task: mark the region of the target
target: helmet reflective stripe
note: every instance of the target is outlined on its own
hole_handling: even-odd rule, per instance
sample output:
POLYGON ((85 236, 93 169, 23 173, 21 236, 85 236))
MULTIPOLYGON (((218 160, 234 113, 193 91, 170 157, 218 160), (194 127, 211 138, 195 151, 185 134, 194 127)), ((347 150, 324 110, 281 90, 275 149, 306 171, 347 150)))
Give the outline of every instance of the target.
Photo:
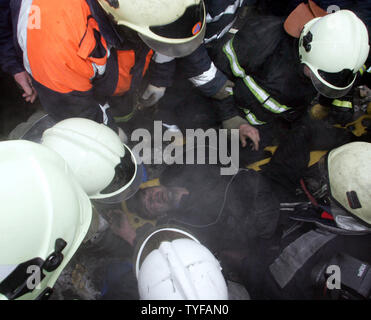
POLYGON ((276 114, 284 112, 290 109, 288 106, 282 105, 270 96, 264 89, 259 86, 251 76, 247 75, 244 69, 240 65, 238 61, 237 56, 233 47, 233 42, 232 44, 233 38, 224 45, 223 50, 229 60, 232 71, 235 76, 242 78, 245 84, 251 92, 262 105, 265 108, 271 112, 276 114))
POLYGON ((328 157, 328 172, 331 197, 347 211, 370 225, 371 223, 371 143, 361 142, 354 142, 342 146, 331 151, 328 157))
POLYGON ((352 12, 348 10, 341 10, 334 13, 326 15, 325 17, 313 19, 306 24, 302 31, 299 42, 299 55, 302 62, 310 68, 311 72, 311 76, 313 84, 320 93, 330 98, 338 98, 346 94, 351 88, 355 80, 357 73, 367 59, 369 50, 367 29, 363 22, 352 12))

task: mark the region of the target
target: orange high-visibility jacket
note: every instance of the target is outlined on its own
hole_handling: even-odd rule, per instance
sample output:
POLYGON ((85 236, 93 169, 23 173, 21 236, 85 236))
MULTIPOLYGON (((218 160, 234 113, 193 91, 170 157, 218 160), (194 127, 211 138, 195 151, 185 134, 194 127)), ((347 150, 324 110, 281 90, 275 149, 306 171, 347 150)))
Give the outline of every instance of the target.
POLYGON ((138 50, 139 45, 134 44, 132 49, 128 43, 124 45, 125 50, 119 50, 111 45, 101 32, 102 24, 107 24, 103 27, 107 30, 110 26, 105 14, 96 1, 82 0, 14 0, 19 4, 12 6, 19 10, 18 18, 16 22, 17 34, 17 43, 22 51, 24 66, 32 77, 44 108, 58 120, 74 116, 82 116, 95 119, 106 102, 106 98, 113 95, 123 95, 131 89, 134 73, 140 73, 139 78, 144 75, 148 67, 152 53, 148 48, 138 50))

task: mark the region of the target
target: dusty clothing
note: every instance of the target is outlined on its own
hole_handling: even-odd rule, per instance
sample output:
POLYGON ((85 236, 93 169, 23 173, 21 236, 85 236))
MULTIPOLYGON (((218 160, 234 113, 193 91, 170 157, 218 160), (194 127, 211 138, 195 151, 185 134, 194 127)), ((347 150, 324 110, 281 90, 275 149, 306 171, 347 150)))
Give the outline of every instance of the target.
POLYGON ((229 118, 234 106, 240 107, 242 111, 235 110, 234 114, 243 114, 251 124, 258 125, 271 122, 277 117, 283 117, 290 120, 297 118, 310 103, 317 94, 309 79, 304 76, 302 67, 299 60, 297 40, 286 34, 283 28, 284 19, 268 16, 256 16, 248 19, 243 28, 229 41, 225 45, 216 60, 216 65, 231 79, 235 80, 234 97, 220 106, 229 118))
POLYGON ((278 222, 279 214, 279 202, 272 190, 269 181, 261 175, 251 170, 242 171, 234 176, 220 176, 220 168, 206 165, 186 165, 168 168, 160 179, 162 185, 183 187, 191 192, 188 196, 183 197, 178 209, 172 212, 158 224, 167 223, 181 226, 190 230, 211 249, 218 251, 228 249, 245 248, 250 238, 269 238, 273 235, 278 222))
MULTIPOLYGON (((371 235, 340 235, 319 229, 309 222, 288 225, 281 235, 273 241, 260 242, 254 246, 250 246, 251 251, 247 254, 242 268, 245 279, 244 283, 253 299, 327 299, 325 282, 316 280, 324 275, 323 267, 335 264, 331 261, 340 254, 345 254, 369 264, 371 263, 370 246, 371 235)), ((340 265, 340 269, 343 273, 344 278, 350 275, 345 275, 346 269, 340 265)), ((351 275, 356 274, 353 269, 351 275)), ((337 293, 333 292, 333 299, 337 293)), ((366 272, 360 281, 364 279, 366 272)))

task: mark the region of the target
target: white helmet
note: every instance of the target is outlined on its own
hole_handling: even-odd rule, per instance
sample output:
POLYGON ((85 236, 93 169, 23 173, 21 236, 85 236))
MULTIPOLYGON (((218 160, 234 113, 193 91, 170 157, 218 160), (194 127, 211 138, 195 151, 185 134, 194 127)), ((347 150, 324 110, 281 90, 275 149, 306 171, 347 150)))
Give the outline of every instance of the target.
POLYGON ((56 153, 37 143, 21 140, 0 142, 0 155, 1 159, 0 174, 1 178, 0 187, 0 299, 35 299, 47 296, 63 269, 72 257, 82 242, 89 228, 92 215, 92 210, 90 201, 76 180, 65 161, 56 153), (39 269, 43 274, 39 282, 39 269))
POLYGON ((66 161, 76 176, 80 184, 91 199, 106 203, 119 203, 126 199, 136 192, 139 187, 142 178, 140 169, 138 170, 137 162, 131 150, 125 145, 121 141, 118 135, 111 129, 104 125, 88 119, 80 118, 71 118, 58 123, 44 132, 42 138, 42 144, 48 147, 60 154, 66 161))
POLYGON ((363 22, 352 12, 348 10, 341 10, 320 18, 314 18, 303 27, 299 42, 299 54, 301 62, 309 67, 313 84, 317 90, 323 95, 330 98, 338 98, 345 95, 352 87, 358 72, 365 62, 368 56, 369 50, 369 41, 367 28, 363 22))
POLYGON ((332 150, 329 154, 327 163, 328 167, 328 174, 331 198, 339 205, 348 212, 352 214, 368 224, 371 224, 371 143, 361 142, 353 142, 332 150))
POLYGON ((142 40, 151 48, 160 53, 172 57, 182 57, 190 54, 202 44, 206 28, 205 15, 205 9, 203 0, 140 0, 135 1, 131 0, 98 0, 104 11, 108 13, 117 25, 123 25, 137 31, 142 40))
POLYGON ((228 292, 226 283, 221 271, 220 264, 213 255, 207 248, 200 244, 198 240, 189 233, 176 228, 160 228, 150 234, 140 246, 136 257, 135 266, 140 298, 144 300, 228 300, 228 292))

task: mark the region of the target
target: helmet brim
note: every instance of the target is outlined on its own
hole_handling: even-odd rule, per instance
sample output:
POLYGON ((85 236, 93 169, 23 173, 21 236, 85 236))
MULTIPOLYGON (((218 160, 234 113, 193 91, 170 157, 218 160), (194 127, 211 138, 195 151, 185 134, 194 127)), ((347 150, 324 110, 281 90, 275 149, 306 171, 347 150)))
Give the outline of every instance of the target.
POLYGON ((322 95, 328 98, 335 99, 340 98, 344 96, 351 90, 356 77, 357 76, 354 77, 352 82, 347 86, 343 88, 337 87, 329 83, 319 76, 318 72, 313 72, 313 71, 310 67, 310 77, 313 85, 318 92, 322 95))
POLYGON ((202 30, 196 36, 192 38, 188 41, 180 43, 176 42, 172 43, 168 42, 163 42, 149 37, 141 33, 138 33, 139 36, 145 44, 156 52, 160 53, 166 56, 171 57, 177 58, 184 57, 189 55, 197 49, 203 42, 206 30, 207 29, 203 26, 202 30))
POLYGON ((140 186, 143 181, 144 171, 145 169, 143 165, 144 164, 138 165, 138 160, 135 156, 133 152, 125 145, 126 152, 130 157, 133 164, 135 168, 133 175, 128 182, 123 182, 123 184, 116 189, 118 190, 105 194, 103 191, 96 195, 89 197, 96 202, 104 204, 115 204, 120 203, 130 198, 138 191, 140 186))

